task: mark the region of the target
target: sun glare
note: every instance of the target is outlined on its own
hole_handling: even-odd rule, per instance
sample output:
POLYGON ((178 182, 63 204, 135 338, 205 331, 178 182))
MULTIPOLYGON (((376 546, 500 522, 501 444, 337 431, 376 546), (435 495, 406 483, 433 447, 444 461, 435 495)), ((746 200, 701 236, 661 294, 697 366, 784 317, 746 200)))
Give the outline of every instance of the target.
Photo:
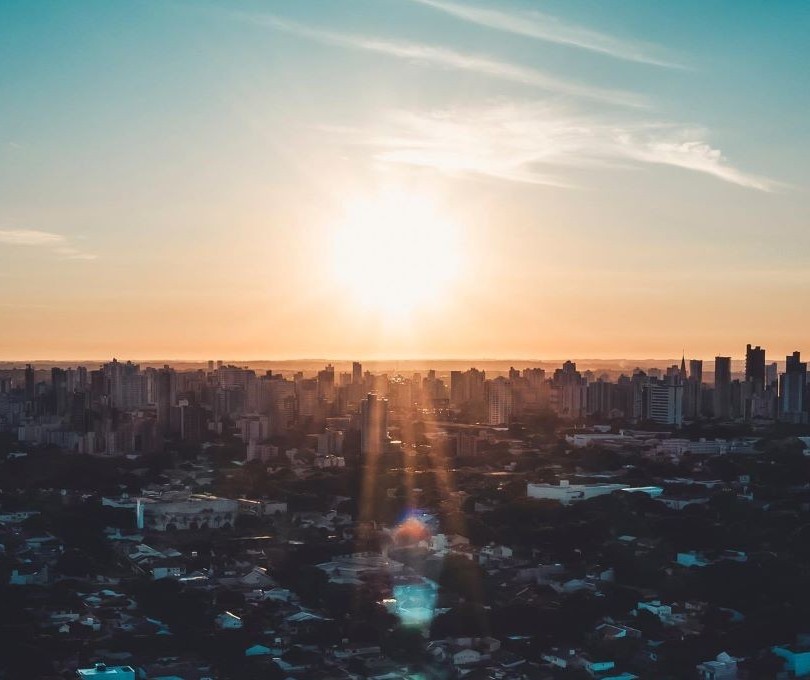
POLYGON ((334 257, 335 276, 353 302, 388 317, 407 315, 417 307, 446 299, 450 288, 457 279, 460 268, 460 236, 455 224, 439 215, 430 201, 420 196, 398 192, 389 192, 370 200, 358 201, 348 206, 344 217, 335 230, 334 257))

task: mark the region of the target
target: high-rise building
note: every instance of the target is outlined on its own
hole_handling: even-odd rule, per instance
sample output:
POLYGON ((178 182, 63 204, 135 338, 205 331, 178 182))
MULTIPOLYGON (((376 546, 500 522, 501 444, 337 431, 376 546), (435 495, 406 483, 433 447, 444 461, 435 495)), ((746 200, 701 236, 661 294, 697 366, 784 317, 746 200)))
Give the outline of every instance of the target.
POLYGON ((687 419, 694 420, 702 415, 702 402, 703 364, 702 360, 693 360, 689 360, 689 377, 684 381, 683 394, 683 417, 687 419))
POLYGON ((775 361, 766 365, 766 386, 776 389, 778 388, 779 373, 778 372, 778 365, 775 361))
POLYGON ((164 368, 157 370, 155 376, 155 392, 157 412, 157 422, 158 430, 161 435, 166 435, 170 433, 171 429, 171 412, 174 405, 175 381, 175 371, 168 366, 164 366, 164 368))
POLYGON ((114 359, 112 361, 103 365, 102 370, 106 380, 111 405, 123 410, 129 410, 143 406, 147 400, 147 387, 145 377, 141 374, 139 366, 128 361, 124 364, 114 359))
POLYGON ((499 377, 486 383, 488 423, 491 425, 497 425, 508 424, 511 418, 513 405, 512 394, 512 387, 510 381, 504 377, 499 377))
POLYGON ((35 371, 31 364, 27 364, 24 372, 25 386, 25 397, 26 401, 33 401, 36 395, 36 390, 35 371))
POLYGON ((660 424, 680 426, 683 420, 683 414, 682 410, 683 398, 682 394, 683 386, 678 376, 669 376, 664 379, 651 378, 643 388, 644 402, 644 418, 660 424))
POLYGON ((464 372, 455 370, 450 372, 450 402, 451 406, 459 406, 468 400, 468 395, 469 391, 467 386, 464 372))
POLYGON ((357 361, 352 362, 352 383, 356 385, 362 384, 363 380, 362 368, 362 364, 357 361))
POLYGON ((702 384, 703 380, 703 360, 698 360, 693 359, 689 361, 689 378, 695 380, 698 384, 702 384))
POLYGON ((370 393, 361 403, 360 423, 361 445, 361 456, 366 460, 375 458, 384 452, 387 439, 387 417, 388 405, 386 400, 379 398, 376 394, 370 393))
POLYGON ((759 346, 753 347, 749 344, 746 346, 745 369, 745 381, 752 383, 752 388, 755 393, 761 392, 764 388, 766 383, 765 356, 765 350, 759 346))
POLYGON ((67 414, 69 406, 69 402, 68 397, 69 393, 68 388, 68 372, 58 367, 51 368, 51 384, 53 413, 58 416, 63 416, 67 414))
POLYGON ((560 369, 555 370, 552 380, 552 405, 558 414, 567 418, 578 418, 584 416, 587 405, 587 382, 576 368, 576 363, 567 360, 560 369))
POLYGON ((334 401, 335 393, 335 375, 334 366, 330 364, 317 373, 318 389, 318 394, 320 398, 328 402, 334 401))
POLYGON ((794 423, 806 423, 808 418, 806 398, 807 384, 807 363, 800 360, 800 352, 796 351, 786 357, 786 371, 781 375, 779 395, 779 411, 781 420, 794 423))
POLYGON ((715 356, 715 362, 714 385, 714 418, 727 419, 731 416, 731 357, 715 356))
POLYGON ((604 418, 609 417, 613 408, 613 402, 612 398, 615 384, 601 379, 599 379, 587 385, 587 415, 599 415, 604 418))
POLYGON ((306 419, 318 417, 318 379, 302 379, 295 382, 297 405, 297 417, 302 421, 306 419))
POLYGON ((261 401, 261 412, 269 414, 272 431, 277 434, 288 430, 294 426, 296 419, 297 404, 295 383, 277 375, 268 375, 263 377, 261 381, 262 396, 261 401))

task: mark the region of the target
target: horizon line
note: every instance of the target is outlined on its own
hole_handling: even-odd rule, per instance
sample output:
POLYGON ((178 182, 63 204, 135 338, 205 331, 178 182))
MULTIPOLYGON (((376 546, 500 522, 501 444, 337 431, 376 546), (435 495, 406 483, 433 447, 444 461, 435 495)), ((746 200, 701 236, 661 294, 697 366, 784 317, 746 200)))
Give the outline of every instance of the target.
MULTIPOLYGON (((150 357, 131 357, 120 359, 116 356, 105 357, 41 358, 0 358, 0 364, 19 363, 109 362, 115 360, 123 361, 157 363, 162 362, 202 363, 221 361, 225 363, 262 363, 277 362, 281 363, 300 362, 384 362, 466 362, 473 361, 488 362, 543 363, 571 361, 653 361, 658 362, 675 361, 680 362, 682 357, 636 357, 632 356, 614 357, 602 357, 590 355, 541 358, 515 357, 383 357, 379 358, 359 357, 332 357, 326 356, 275 358, 230 358, 216 359, 193 357, 186 358, 150 357)), ((711 361, 718 356, 728 356, 733 360, 745 360, 745 354, 739 356, 731 355, 716 355, 708 357, 685 357, 689 360, 711 361)))

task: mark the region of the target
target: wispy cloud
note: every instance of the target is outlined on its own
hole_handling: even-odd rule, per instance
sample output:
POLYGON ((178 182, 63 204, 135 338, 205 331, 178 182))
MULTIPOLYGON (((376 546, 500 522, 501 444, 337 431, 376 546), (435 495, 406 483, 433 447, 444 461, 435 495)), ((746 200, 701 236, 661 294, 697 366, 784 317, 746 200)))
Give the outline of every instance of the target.
POLYGON ((0 244, 15 246, 21 246, 45 248, 57 255, 62 259, 79 260, 91 260, 96 259, 96 255, 73 247, 67 237, 61 234, 36 230, 22 229, 12 229, 10 230, 0 230, 0 244))
POLYGON ((433 67, 473 72, 502 80, 536 87, 554 93, 590 99, 623 106, 639 107, 647 105, 644 98, 634 93, 601 88, 562 79, 537 69, 491 58, 415 42, 394 41, 380 38, 333 32, 315 28, 270 15, 236 14, 242 18, 273 29, 289 33, 325 44, 377 53, 433 67))
POLYGON ((471 174, 529 183, 571 187, 573 183, 566 172, 566 168, 588 166, 662 164, 704 173, 733 184, 762 191, 773 191, 780 186, 776 181, 743 171, 730 164, 721 152, 705 141, 707 134, 705 130, 663 122, 610 121, 586 115, 580 115, 544 104, 530 103, 498 103, 481 107, 421 112, 393 111, 383 118, 381 127, 372 133, 357 130, 349 140, 374 148, 374 157, 384 162, 426 167, 453 174, 471 174))
POLYGON ((446 0, 411 0, 413 2, 433 8, 463 20, 490 28, 553 43, 574 47, 624 60, 673 68, 683 68, 679 64, 654 56, 656 51, 660 52, 660 48, 628 40, 624 40, 590 29, 565 22, 555 17, 535 11, 510 13, 498 10, 446 0))

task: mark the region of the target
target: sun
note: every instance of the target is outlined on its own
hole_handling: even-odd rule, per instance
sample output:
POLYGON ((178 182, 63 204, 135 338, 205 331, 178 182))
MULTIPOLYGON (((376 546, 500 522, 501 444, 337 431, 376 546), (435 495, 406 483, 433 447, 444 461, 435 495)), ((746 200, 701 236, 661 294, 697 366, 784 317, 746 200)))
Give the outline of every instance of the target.
POLYGON ((431 201, 422 196, 401 192, 386 192, 369 199, 356 201, 347 207, 343 218, 334 230, 333 262, 335 279, 353 303, 390 317, 410 314, 421 306, 438 303, 447 299, 459 275, 461 262, 461 238, 456 224, 440 215, 431 201))

